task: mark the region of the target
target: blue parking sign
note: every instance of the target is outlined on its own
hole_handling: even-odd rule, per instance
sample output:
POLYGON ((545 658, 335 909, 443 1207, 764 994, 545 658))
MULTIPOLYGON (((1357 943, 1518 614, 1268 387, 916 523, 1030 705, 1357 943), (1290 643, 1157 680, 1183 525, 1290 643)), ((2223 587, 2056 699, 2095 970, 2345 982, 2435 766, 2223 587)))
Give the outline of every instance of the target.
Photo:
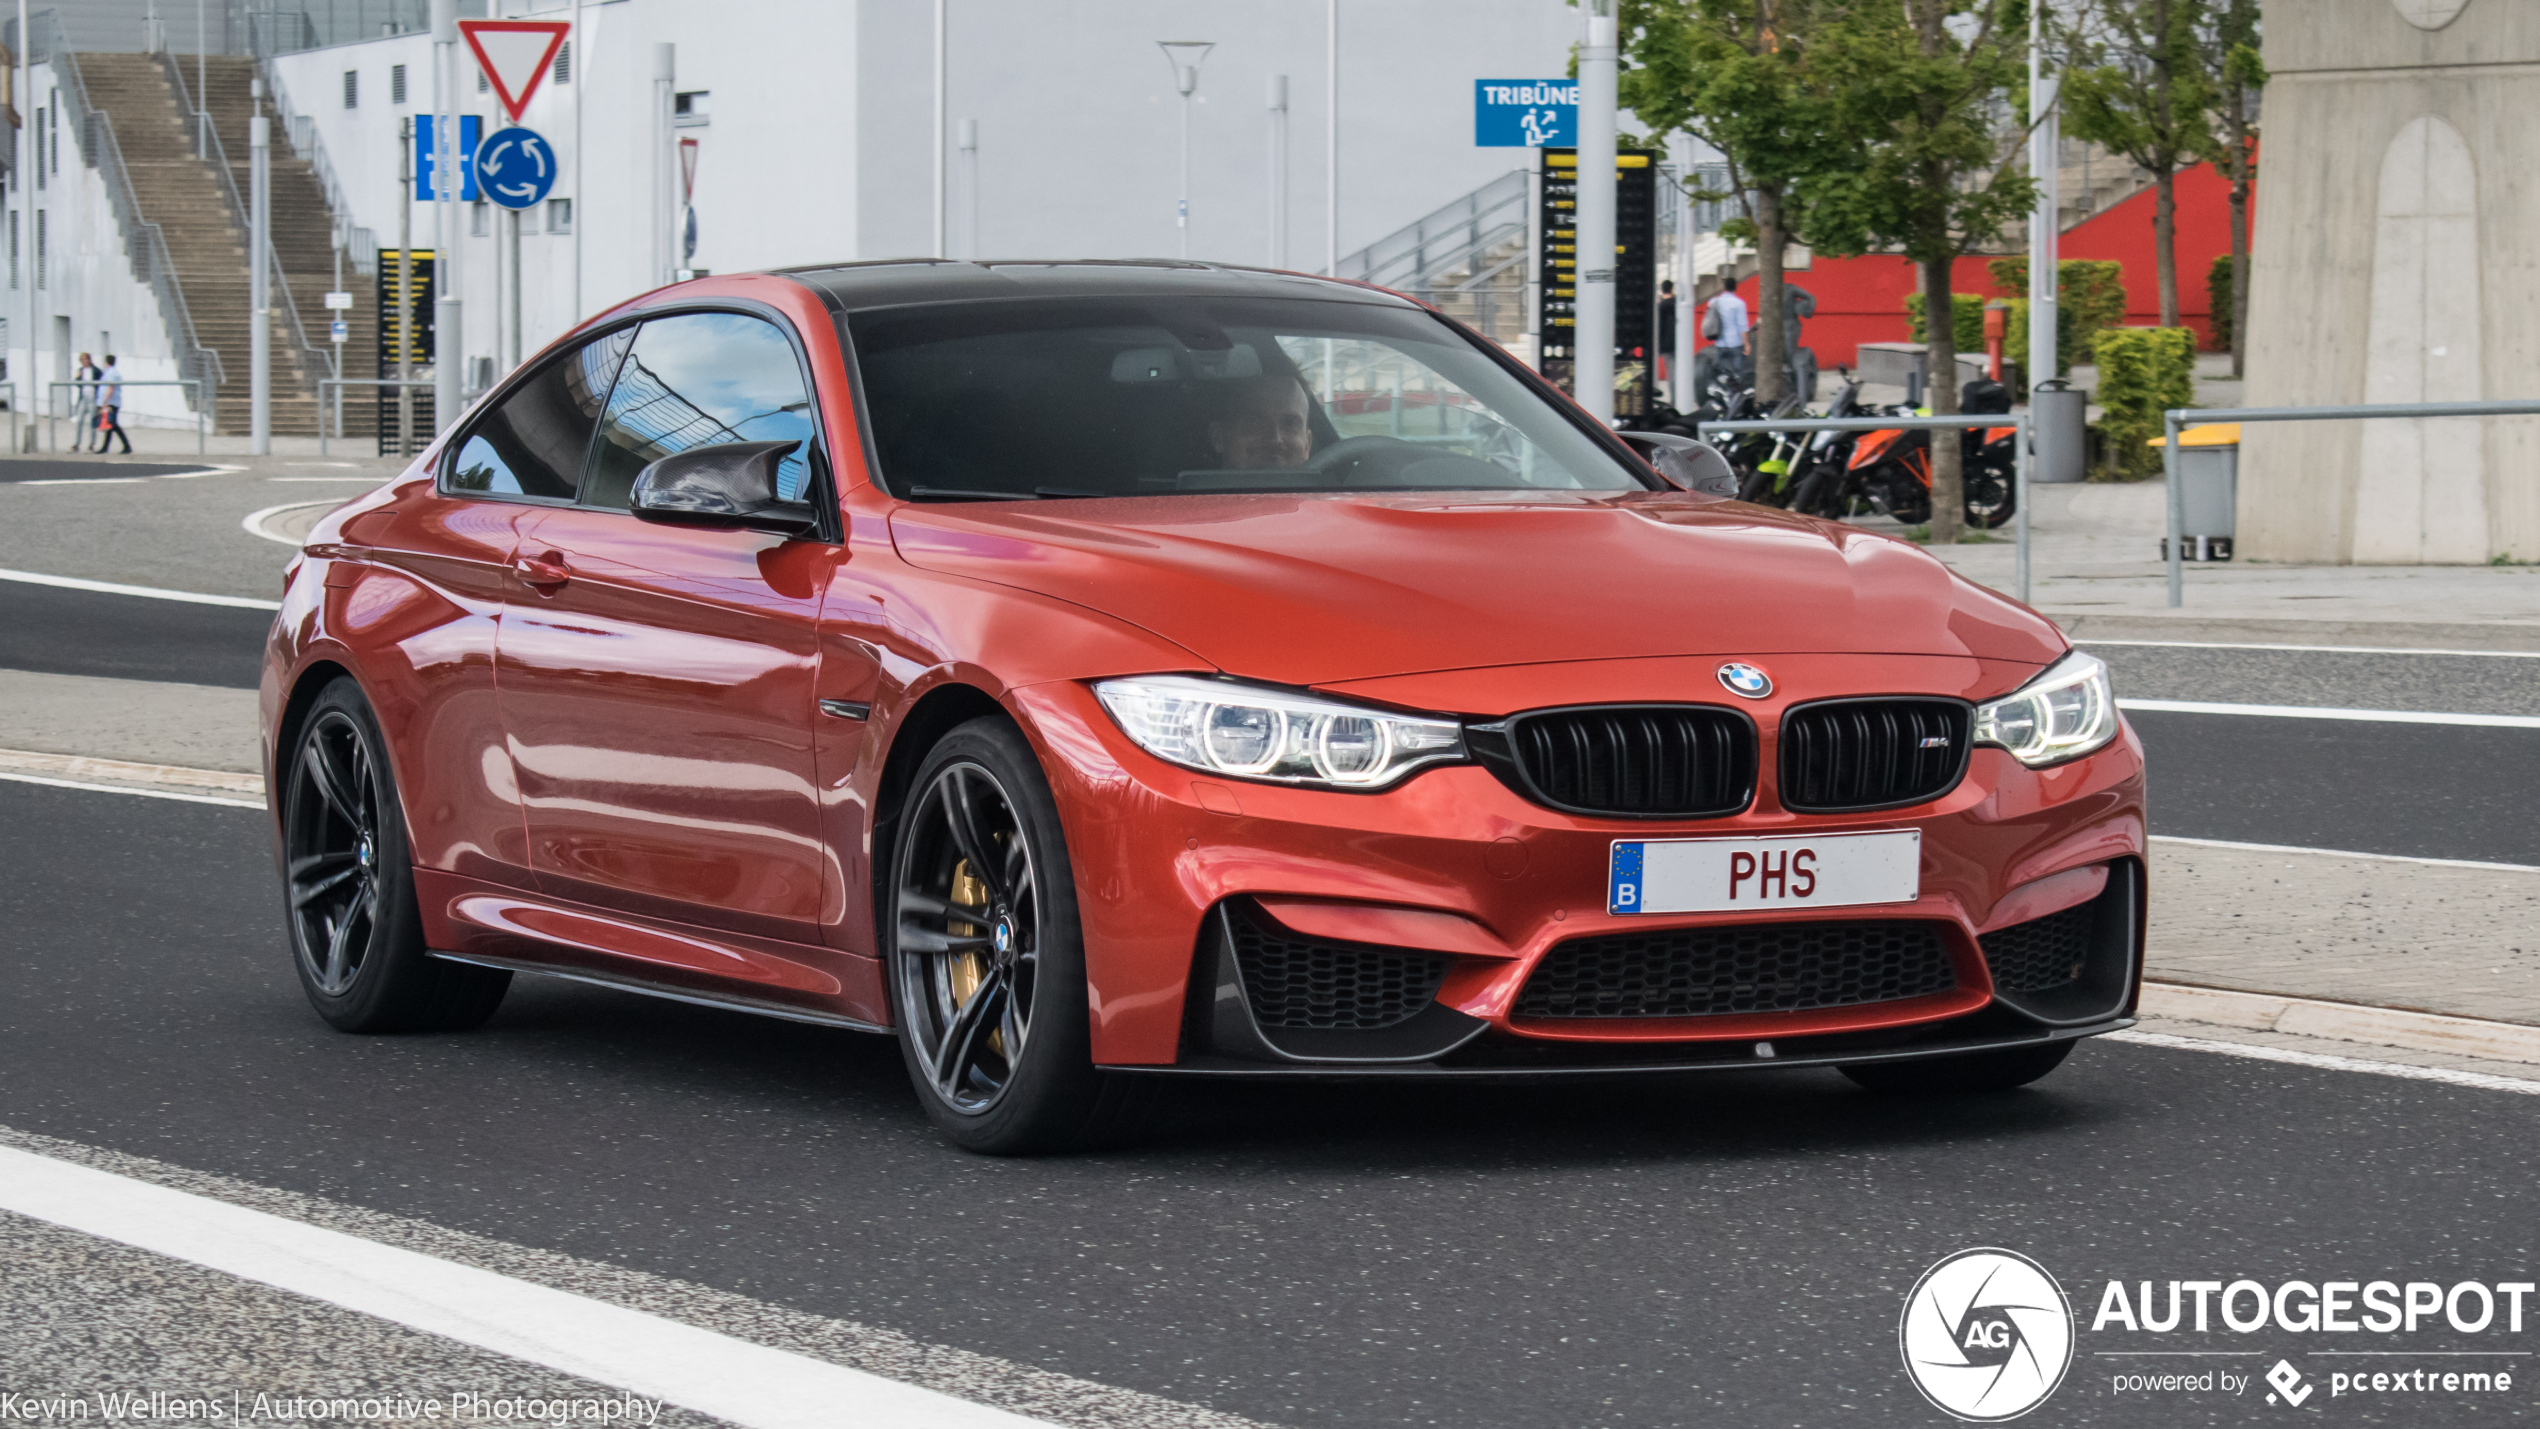
POLYGON ((1475 81, 1476 146, 1486 147, 1570 147, 1576 144, 1577 81, 1568 79, 1484 79, 1475 81))

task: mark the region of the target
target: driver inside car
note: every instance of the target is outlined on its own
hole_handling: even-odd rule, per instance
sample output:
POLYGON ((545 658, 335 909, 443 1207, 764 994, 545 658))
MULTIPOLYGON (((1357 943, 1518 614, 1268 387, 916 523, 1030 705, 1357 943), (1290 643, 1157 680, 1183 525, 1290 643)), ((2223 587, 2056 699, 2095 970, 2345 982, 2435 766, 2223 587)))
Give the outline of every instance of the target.
POLYGON ((1304 466, 1312 454, 1313 436, 1309 420, 1309 398, 1302 384, 1291 374, 1266 374, 1208 384, 1216 388, 1213 414, 1207 426, 1209 440, 1223 468, 1239 470, 1288 470, 1304 466))

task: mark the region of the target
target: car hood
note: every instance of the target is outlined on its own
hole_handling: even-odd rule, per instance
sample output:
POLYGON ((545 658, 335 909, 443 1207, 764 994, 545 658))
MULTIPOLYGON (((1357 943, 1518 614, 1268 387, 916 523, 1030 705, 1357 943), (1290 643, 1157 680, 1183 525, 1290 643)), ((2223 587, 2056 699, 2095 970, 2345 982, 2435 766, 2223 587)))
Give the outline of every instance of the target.
POLYGON ((1890 538, 1758 506, 1670 493, 1459 492, 1370 495, 1237 495, 900 505, 889 520, 901 558, 921 567, 1026 589, 1080 604, 1153 631, 1238 676, 1298 686, 1447 669, 1652 656, 1862 653, 1971 656, 2045 665, 2067 646, 2055 626, 2030 610, 1959 578, 1918 548, 1890 538))

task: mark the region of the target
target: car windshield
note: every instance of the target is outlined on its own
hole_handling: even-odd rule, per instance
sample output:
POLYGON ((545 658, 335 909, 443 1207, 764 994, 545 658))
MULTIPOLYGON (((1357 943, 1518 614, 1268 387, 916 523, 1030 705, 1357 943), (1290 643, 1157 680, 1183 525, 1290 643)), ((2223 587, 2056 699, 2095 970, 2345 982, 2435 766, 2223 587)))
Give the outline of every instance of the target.
POLYGON ((1417 311, 1365 303, 1279 299, 1134 299, 979 301, 871 311, 847 319, 884 486, 897 496, 926 501, 1124 496, 1190 493, 1513 489, 1640 490, 1648 484, 1556 407, 1444 323, 1417 311))

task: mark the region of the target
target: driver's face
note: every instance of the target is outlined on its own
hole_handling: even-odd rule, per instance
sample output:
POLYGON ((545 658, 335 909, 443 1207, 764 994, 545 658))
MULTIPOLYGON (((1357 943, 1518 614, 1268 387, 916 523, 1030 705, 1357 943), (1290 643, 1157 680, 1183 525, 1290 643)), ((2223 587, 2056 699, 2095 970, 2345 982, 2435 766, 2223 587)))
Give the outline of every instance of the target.
POLYGON ((1307 398, 1301 386, 1292 381, 1266 381, 1251 383, 1237 407, 1209 423, 1210 441, 1225 468, 1257 470, 1290 469, 1302 466, 1311 455, 1312 439, 1308 421, 1307 398))

